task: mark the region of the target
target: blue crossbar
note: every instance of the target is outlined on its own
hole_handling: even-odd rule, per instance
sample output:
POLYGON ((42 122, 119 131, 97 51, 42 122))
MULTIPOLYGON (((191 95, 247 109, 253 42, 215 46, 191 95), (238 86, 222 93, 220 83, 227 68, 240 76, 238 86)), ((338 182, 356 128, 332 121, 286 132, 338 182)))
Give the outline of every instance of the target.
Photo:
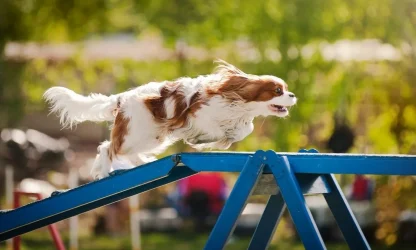
POLYGON ((301 239, 307 249, 326 249, 322 239, 303 197, 304 194, 323 194, 350 248, 355 249, 370 249, 368 244, 344 196, 332 174, 367 174, 390 175, 416 175, 416 156, 402 155, 319 154, 315 150, 298 153, 277 153, 273 151, 250 153, 184 153, 175 155, 129 170, 115 174, 111 176, 50 197, 10 211, 0 212, 0 241, 8 239, 44 226, 120 200, 128 197, 204 171, 211 172, 241 172, 240 176, 208 240, 206 249, 222 249, 233 230, 238 217, 261 176, 267 174, 273 176, 279 190, 277 194, 271 194, 265 210, 248 249, 262 249, 266 248, 286 206, 291 215, 301 239))

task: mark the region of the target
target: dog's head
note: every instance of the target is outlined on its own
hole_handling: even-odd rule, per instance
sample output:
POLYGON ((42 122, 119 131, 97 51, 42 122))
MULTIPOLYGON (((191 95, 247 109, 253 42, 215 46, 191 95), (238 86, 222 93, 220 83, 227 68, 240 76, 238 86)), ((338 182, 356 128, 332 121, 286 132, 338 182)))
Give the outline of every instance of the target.
POLYGON ((280 117, 286 117, 289 113, 288 108, 296 104, 297 99, 294 93, 289 92, 287 84, 281 79, 277 77, 268 75, 263 75, 259 76, 255 75, 247 74, 243 72, 234 66, 223 61, 219 61, 220 63, 215 74, 219 74, 221 78, 220 84, 215 87, 216 94, 220 94, 225 98, 231 101, 241 102, 256 115, 268 116, 272 115, 280 117))

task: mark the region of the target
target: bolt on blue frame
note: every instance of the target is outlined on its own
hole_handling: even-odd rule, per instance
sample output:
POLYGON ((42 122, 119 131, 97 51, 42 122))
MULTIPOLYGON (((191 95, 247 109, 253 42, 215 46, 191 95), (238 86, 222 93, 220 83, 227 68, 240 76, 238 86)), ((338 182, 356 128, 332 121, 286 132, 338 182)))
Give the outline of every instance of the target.
POLYGON ((326 249, 323 241, 304 198, 304 194, 323 194, 347 243, 351 249, 371 249, 362 232, 333 174, 411 175, 416 175, 416 156, 406 155, 370 155, 348 154, 321 154, 314 150, 302 150, 298 153, 277 153, 273 151, 258 151, 254 153, 183 153, 164 158, 130 170, 114 172, 111 176, 64 192, 56 192, 50 197, 13 210, 0 211, 0 242, 47 225, 126 198, 201 172, 239 172, 240 175, 227 201, 207 242, 205 249, 223 249, 236 224, 236 222, 250 195, 259 193, 270 196, 268 202, 251 241, 248 249, 266 249, 284 211, 287 208, 293 220, 299 235, 306 249, 326 249), (271 176, 278 188, 272 191, 265 189, 260 180, 271 176))

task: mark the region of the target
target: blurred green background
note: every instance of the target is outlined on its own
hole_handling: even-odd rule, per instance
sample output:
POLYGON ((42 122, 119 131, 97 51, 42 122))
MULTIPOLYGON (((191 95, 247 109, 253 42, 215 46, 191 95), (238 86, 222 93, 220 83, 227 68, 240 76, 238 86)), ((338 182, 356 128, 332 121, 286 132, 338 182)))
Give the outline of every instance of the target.
MULTIPOLYGON (((416 0, 258 0, 199 1, 195 0, 153 1, 129 0, 1 0, 0 7, 0 128, 33 128, 55 137, 67 137, 71 143, 77 164, 86 164, 84 154, 93 155, 97 144, 108 136, 107 124, 79 126, 79 130, 60 130, 57 120, 47 115, 47 107, 42 99, 43 92, 51 86, 62 85, 84 94, 95 92, 106 94, 116 93, 149 82, 210 73, 214 66, 213 59, 222 58, 251 74, 270 74, 284 78, 299 100, 287 119, 259 118, 255 121, 255 131, 243 141, 235 144, 230 150, 239 151, 252 151, 260 149, 271 149, 284 152, 313 147, 322 152, 331 152, 328 142, 340 127, 349 127, 354 134, 354 141, 348 153, 398 154, 416 154, 416 0)), ((376 237, 380 245, 393 246, 397 245, 397 219, 401 211, 416 208, 414 177, 371 177, 377 182, 373 204, 377 209, 377 226, 376 237)), ((191 150, 180 142, 165 153, 191 150)), ((340 178, 343 186, 351 182, 351 177, 340 178)))

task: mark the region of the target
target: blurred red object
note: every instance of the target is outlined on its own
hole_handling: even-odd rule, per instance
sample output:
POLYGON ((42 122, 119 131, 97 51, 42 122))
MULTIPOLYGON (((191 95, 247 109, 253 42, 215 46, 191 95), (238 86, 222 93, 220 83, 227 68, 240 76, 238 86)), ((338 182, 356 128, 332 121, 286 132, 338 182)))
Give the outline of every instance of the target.
MULTIPOLYGON (((65 247, 58 230, 55 224, 50 224, 49 226, 48 224, 48 228, 52 237, 56 247, 56 249, 61 250, 65 250, 65 247)), ((14 198, 13 196, 14 202, 14 209, 18 208, 21 206, 20 201, 20 197, 23 196, 33 197, 37 199, 37 200, 41 200, 43 199, 41 194, 39 193, 34 193, 19 191, 14 191, 14 198)), ((20 249, 21 241, 20 236, 17 236, 13 238, 13 248, 14 250, 18 250, 20 249)))
POLYGON ((178 187, 183 197, 188 197, 194 192, 205 192, 208 196, 208 203, 210 212, 214 214, 220 214, 225 199, 226 193, 227 188, 226 183, 223 177, 220 173, 199 173, 201 174, 194 175, 180 181, 178 187))

